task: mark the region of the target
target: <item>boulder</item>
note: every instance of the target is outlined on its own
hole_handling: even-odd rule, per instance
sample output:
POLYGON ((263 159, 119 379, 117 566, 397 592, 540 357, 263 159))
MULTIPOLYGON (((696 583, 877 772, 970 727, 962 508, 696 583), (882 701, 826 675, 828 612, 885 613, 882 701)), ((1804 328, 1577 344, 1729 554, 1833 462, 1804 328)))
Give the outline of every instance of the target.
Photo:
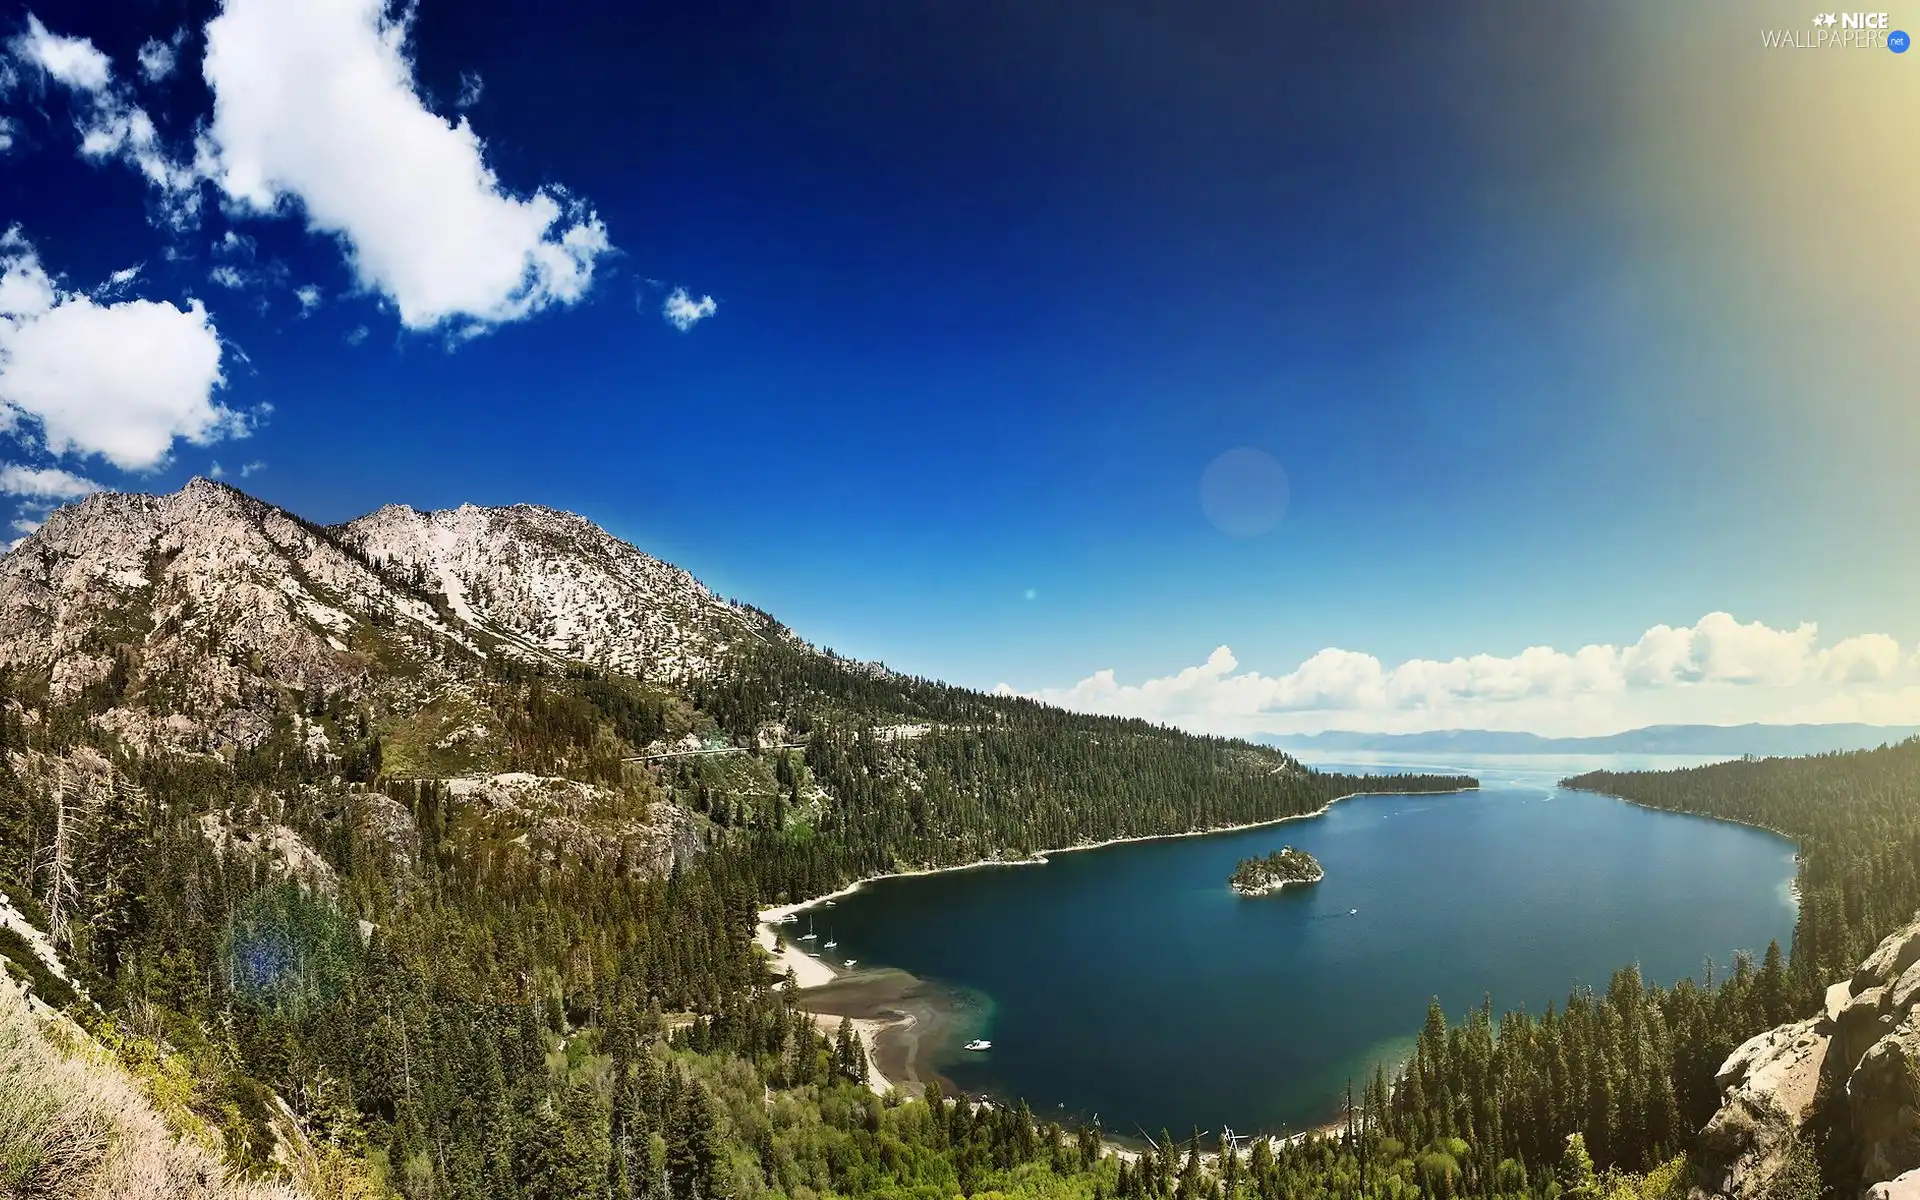
POLYGON ((1869 988, 1892 984, 1920 959, 1920 920, 1916 920, 1884 939, 1855 973, 1851 987, 1856 996, 1869 988))
POLYGON ((1920 1170, 1908 1172, 1892 1180, 1873 1185, 1867 1192, 1867 1200, 1920 1200, 1920 1170))
POLYGON ((1873 1044, 1847 1079, 1845 1091, 1851 1134, 1858 1153, 1862 1180, 1885 1181, 1920 1168, 1920 1029, 1910 1013, 1908 1019, 1873 1044))
POLYGON ((1824 1010, 1827 1020, 1831 1023, 1837 1023, 1840 1016, 1852 999, 1852 986, 1850 980, 1833 983, 1825 991, 1824 1010))
POLYGON ((1890 1004, 1890 989, 1884 986, 1874 986, 1859 992, 1841 1012, 1833 1027, 1832 1043, 1826 1069, 1840 1080, 1844 1080, 1873 1045, 1892 1030, 1897 1021, 1890 1004))
POLYGON ((1889 990, 1891 1011, 1903 1015, 1914 1007, 1916 1000, 1920 1000, 1920 962, 1916 962, 1902 973, 1889 990))
POLYGON ((1813 1108, 1829 1044, 1824 1016, 1763 1032, 1734 1050, 1715 1077, 1726 1093, 1723 1105, 1701 1133, 1698 1155, 1701 1185, 1693 1194, 1744 1200, 1763 1196, 1786 1161, 1786 1152, 1813 1108))
POLYGON ((1852 1175, 1866 1200, 1920 1200, 1920 918, 1882 941, 1851 977, 1828 987, 1818 1016, 1760 1034, 1735 1049, 1715 1075, 1724 1103, 1701 1133, 1696 1160, 1700 1171, 1692 1199, 1759 1200, 1777 1179, 1795 1138, 1812 1122, 1835 1161, 1827 1165, 1852 1175))

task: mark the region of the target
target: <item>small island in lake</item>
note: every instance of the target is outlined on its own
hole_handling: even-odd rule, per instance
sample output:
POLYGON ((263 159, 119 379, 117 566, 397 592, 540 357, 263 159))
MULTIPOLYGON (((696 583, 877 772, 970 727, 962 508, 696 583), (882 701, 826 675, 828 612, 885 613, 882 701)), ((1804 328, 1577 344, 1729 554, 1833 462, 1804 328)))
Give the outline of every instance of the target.
POLYGON ((1324 868, 1308 852, 1287 846, 1266 856, 1249 858, 1240 861, 1229 881, 1234 891, 1243 896, 1258 896, 1279 890, 1291 884, 1313 884, 1324 878, 1324 868))

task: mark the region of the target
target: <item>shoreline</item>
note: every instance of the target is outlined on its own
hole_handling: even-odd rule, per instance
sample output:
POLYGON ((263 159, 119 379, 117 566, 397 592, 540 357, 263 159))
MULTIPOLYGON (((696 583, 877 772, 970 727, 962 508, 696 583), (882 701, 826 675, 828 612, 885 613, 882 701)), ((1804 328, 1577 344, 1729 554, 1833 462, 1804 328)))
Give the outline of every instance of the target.
MULTIPOLYGON (((848 977, 846 973, 788 943, 782 946, 776 922, 856 893, 869 884, 887 880, 999 867, 1044 866, 1056 855, 1138 843, 1243 832, 1326 815, 1340 801, 1369 796, 1443 796, 1483 790, 1477 786, 1413 792, 1381 791, 1352 792, 1333 797, 1316 809, 1263 820, 1159 834, 1132 835, 1039 850, 1020 858, 997 858, 869 875, 820 896, 760 909, 756 917, 756 938, 770 953, 776 970, 792 969, 802 991, 820 987, 848 977)), ((1804 846, 1797 837, 1777 828, 1718 814, 1661 808, 1596 788, 1569 787, 1555 780, 1551 787, 1608 797, 1644 811, 1701 818, 1767 833, 1793 847, 1794 873, 1787 886, 1796 911, 1800 906, 1799 881, 1806 859, 1804 846)), ((878 1048, 880 1035, 907 1031, 916 1024, 911 1013, 892 1012, 883 1017, 852 1018, 866 1046, 872 1090, 883 1096, 895 1088, 903 1095, 916 1095, 919 1091, 882 1076, 878 1048)), ((1275 1152, 1313 1137, 1339 1136, 1346 1128, 1343 1120, 1315 1124, 1302 1131, 1254 1135, 1246 1145, 1267 1141, 1275 1152)), ((1102 1151, 1135 1161, 1141 1152, 1125 1144, 1130 1138, 1107 1141, 1102 1151)), ((829 1036, 837 1027, 839 1018, 815 1014, 815 1020, 829 1036)), ((1206 1151, 1202 1157, 1213 1159, 1218 1151, 1206 1151)), ((1276 891, 1289 884, 1315 881, 1284 881, 1276 891)))
POLYGON ((870 1084, 877 1095, 892 1092, 903 1097, 919 1097, 929 1082, 937 1080, 952 1094, 958 1094, 934 1060, 937 1049, 955 1040, 966 1020, 947 990, 896 968, 882 968, 843 974, 832 986, 813 989, 798 998, 797 1004, 824 1034, 833 1035, 843 1018, 851 1018, 867 1049, 870 1084))
POLYGON ((840 973, 824 961, 807 953, 791 941, 782 942, 774 924, 768 920, 766 912, 762 912, 756 928, 756 941, 772 957, 772 965, 779 974, 793 973, 797 986, 802 990, 824 986, 839 977, 840 973))
MULTIPOLYGON (((885 873, 860 879, 819 897, 759 909, 755 920, 755 940, 769 955, 771 968, 782 975, 791 971, 805 1007, 806 993, 854 976, 802 950, 795 941, 782 938, 778 921, 850 895, 877 881, 1001 867, 1045 866, 1052 856, 1131 844, 1241 832, 1324 816, 1337 802, 1362 797, 1457 795, 1480 790, 1477 785, 1429 792, 1355 792, 1334 796, 1315 810, 1259 821, 1162 834, 1136 835, 1037 851, 1025 858, 977 860, 973 862, 885 873)), ((925 1082, 917 1078, 918 1039, 914 1014, 891 1008, 887 1014, 852 1018, 867 1053, 870 1090, 883 1097, 891 1092, 916 1096, 925 1082), (914 1044, 905 1054, 898 1081, 883 1072, 881 1037, 889 1039, 887 1058, 899 1056, 895 1048, 903 1039, 914 1044)), ((840 1016, 807 1009, 819 1030, 831 1037, 837 1030, 840 1016)), ((1298 1139, 1323 1129, 1317 1128, 1291 1136, 1298 1139)), ((1276 1150, 1283 1139, 1273 1135, 1276 1150)), ((1129 1153, 1113 1146, 1115 1153, 1129 1153)))
POLYGON ((878 1055, 877 1045, 880 1035, 896 1028, 903 1029, 914 1022, 910 1013, 894 1019, 852 1017, 844 1018, 830 1014, 810 1013, 816 1031, 830 1040, 835 1037, 843 1019, 850 1020, 853 1030, 859 1039, 866 1062, 868 1074, 867 1086, 876 1095, 884 1099, 900 1085, 883 1073, 878 1055))
MULTIPOLYGON (((1035 851, 1029 857, 1013 859, 982 859, 967 863, 881 873, 859 879, 835 891, 814 898, 761 909, 756 918, 756 931, 762 945, 772 951, 778 942, 776 924, 784 918, 856 893, 868 884, 890 879, 918 877, 981 869, 1047 865, 1052 856, 1107 848, 1113 846, 1239 832, 1324 816, 1337 802, 1362 797, 1455 795, 1482 790, 1477 786, 1417 792, 1373 791, 1347 793, 1332 798, 1315 810, 1252 822, 1169 833, 1128 836, 1035 851)), ((829 982, 840 974, 827 964, 802 953, 797 956, 828 974, 821 982, 829 982)), ((776 962, 787 956, 774 952, 776 962)), ((787 952, 796 953, 790 943, 787 952)))
POLYGON ((1805 847, 1798 837, 1774 827, 1717 814, 1659 807, 1596 788, 1572 787, 1555 784, 1563 790, 1607 797, 1643 811, 1708 820, 1766 833, 1789 843, 1793 848, 1794 875, 1788 882, 1788 889, 1797 914, 1801 906, 1800 879, 1807 861, 1805 847))
POLYGON ((1321 882, 1326 876, 1322 875, 1311 879, 1300 879, 1280 880, 1245 889, 1230 884, 1230 890, 1242 898, 1255 898, 1273 894, 1281 891, 1288 886, 1309 886, 1321 882))

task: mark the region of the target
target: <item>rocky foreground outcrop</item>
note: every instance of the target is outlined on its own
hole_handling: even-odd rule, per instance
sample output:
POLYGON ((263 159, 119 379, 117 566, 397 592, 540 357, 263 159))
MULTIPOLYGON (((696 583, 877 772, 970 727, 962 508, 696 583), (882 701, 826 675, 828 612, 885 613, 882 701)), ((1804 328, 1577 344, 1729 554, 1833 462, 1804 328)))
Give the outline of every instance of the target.
POLYGON ((1772 1029, 1746 1042, 1730 1056, 1715 1078, 1724 1095, 1723 1105, 1702 1132, 1699 1151, 1704 1188, 1696 1190, 1695 1196, 1723 1196, 1743 1200, 1764 1196, 1783 1167, 1795 1135, 1813 1115, 1822 1073, 1830 1050, 1831 1025, 1824 1016, 1772 1029))
POLYGON ((1722 1196, 1743 1200, 1764 1195, 1787 1164, 1792 1144, 1812 1122, 1826 1130, 1830 1146, 1859 1181, 1861 1193, 1875 1200, 1920 1200, 1920 923, 1919 919, 1884 940, 1851 979, 1830 986, 1820 1015, 1762 1033, 1736 1049, 1716 1076, 1724 1095, 1723 1105, 1703 1131, 1698 1157, 1701 1173, 1695 1197, 1722 1196))

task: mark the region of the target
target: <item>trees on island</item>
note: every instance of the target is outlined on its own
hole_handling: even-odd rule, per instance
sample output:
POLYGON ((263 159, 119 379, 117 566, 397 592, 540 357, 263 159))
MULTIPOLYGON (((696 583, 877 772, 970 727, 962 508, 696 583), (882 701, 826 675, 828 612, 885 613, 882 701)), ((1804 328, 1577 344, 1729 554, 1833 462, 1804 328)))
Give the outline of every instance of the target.
POLYGON ((1308 852, 1288 846, 1264 856, 1255 856, 1240 860, 1229 879, 1230 886, 1237 892, 1248 895, 1259 894, 1291 885, 1317 882, 1325 876, 1322 867, 1308 852))

